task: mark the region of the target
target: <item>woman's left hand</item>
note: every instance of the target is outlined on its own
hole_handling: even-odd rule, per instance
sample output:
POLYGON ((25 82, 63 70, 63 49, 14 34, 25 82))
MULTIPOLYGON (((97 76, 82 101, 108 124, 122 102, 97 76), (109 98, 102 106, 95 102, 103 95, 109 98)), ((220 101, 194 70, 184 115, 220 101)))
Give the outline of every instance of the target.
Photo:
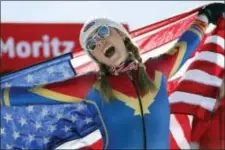
POLYGON ((222 16, 225 11, 225 4, 223 3, 214 3, 210 4, 205 7, 199 11, 198 15, 200 15, 204 14, 208 19, 209 23, 211 23, 216 24, 216 23, 218 20, 220 16, 222 16))

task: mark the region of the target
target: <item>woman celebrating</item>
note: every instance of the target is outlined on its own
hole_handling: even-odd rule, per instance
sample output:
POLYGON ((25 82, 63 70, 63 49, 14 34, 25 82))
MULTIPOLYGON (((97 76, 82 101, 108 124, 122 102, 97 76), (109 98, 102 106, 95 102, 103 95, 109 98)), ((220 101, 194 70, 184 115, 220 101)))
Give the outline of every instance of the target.
MULTIPOLYGON (((169 149, 169 118, 170 114, 169 103, 167 93, 167 79, 177 71, 189 57, 199 45, 206 29, 209 23, 215 23, 224 11, 224 4, 211 4, 200 10, 198 18, 191 26, 179 39, 175 46, 169 50, 169 52, 155 59, 150 59, 145 62, 143 62, 139 54, 139 50, 132 41, 127 31, 120 24, 108 19, 95 19, 88 22, 84 25, 80 33, 80 42, 82 47, 93 60, 99 65, 99 74, 93 73, 78 76, 72 80, 62 82, 56 84, 63 92, 67 89, 75 89, 69 96, 77 97, 72 100, 85 100, 88 104, 93 104, 98 112, 99 117, 96 122, 101 124, 100 130, 103 137, 104 144, 104 148, 109 149, 169 149)), ((74 138, 72 133, 79 133, 74 129, 65 136, 59 136, 51 139, 55 144, 54 148, 58 147, 63 149, 68 148, 73 148, 72 146, 66 147, 66 142, 73 143, 74 138)), ((49 98, 56 98, 48 91, 40 93, 49 98)), ((87 126, 83 124, 78 124, 77 127, 80 131, 87 126)), ((55 85, 47 85, 47 89, 54 88, 55 85)), ((38 95, 39 91, 32 89, 31 91, 38 95)), ((93 113, 93 109, 89 109, 84 112, 93 113)), ((88 134, 89 130, 83 131, 82 134, 88 134)), ((27 101, 26 103, 32 104, 32 101, 27 101)), ((40 100, 39 104, 45 102, 40 100)), ((84 106, 78 108, 83 110, 84 106)), ((66 96, 67 100, 71 97, 66 96)), ((50 104, 54 103, 52 100, 50 104)), ((57 97, 59 100, 61 97, 57 97)))
POLYGON ((104 144, 105 148, 114 149, 120 148, 153 149, 160 148, 165 149, 169 148, 169 117, 170 111, 166 88, 166 80, 176 72, 195 50, 198 46, 205 31, 209 23, 216 23, 217 19, 221 16, 224 11, 224 4, 210 4, 200 11, 197 19, 192 25, 179 39, 173 48, 166 54, 154 59, 149 59, 144 63, 139 54, 139 50, 132 41, 127 31, 119 24, 111 20, 105 19, 95 19, 88 22, 83 26, 80 35, 80 44, 87 53, 99 66, 99 73, 96 83, 95 75, 89 75, 78 77, 77 80, 82 80, 84 85, 88 83, 88 87, 93 85, 93 87, 84 92, 85 98, 97 104, 99 110, 103 118, 103 127, 102 132, 104 139, 104 144), (81 79, 86 77, 86 81, 81 79))

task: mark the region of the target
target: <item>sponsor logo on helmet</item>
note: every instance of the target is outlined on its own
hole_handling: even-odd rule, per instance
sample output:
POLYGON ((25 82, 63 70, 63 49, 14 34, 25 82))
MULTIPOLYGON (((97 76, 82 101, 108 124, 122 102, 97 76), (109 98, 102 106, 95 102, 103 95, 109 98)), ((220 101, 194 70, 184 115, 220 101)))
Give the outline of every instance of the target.
POLYGON ((87 25, 86 26, 84 29, 84 33, 85 32, 91 27, 95 24, 95 22, 91 22, 87 25))

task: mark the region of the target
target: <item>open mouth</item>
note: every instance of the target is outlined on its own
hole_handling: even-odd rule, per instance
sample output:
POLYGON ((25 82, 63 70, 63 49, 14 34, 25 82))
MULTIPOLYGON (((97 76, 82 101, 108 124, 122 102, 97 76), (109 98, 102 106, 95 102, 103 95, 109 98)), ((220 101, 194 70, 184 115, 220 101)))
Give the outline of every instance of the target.
POLYGON ((115 52, 115 47, 113 46, 111 46, 108 48, 107 49, 104 53, 104 55, 108 58, 109 58, 113 56, 115 52))

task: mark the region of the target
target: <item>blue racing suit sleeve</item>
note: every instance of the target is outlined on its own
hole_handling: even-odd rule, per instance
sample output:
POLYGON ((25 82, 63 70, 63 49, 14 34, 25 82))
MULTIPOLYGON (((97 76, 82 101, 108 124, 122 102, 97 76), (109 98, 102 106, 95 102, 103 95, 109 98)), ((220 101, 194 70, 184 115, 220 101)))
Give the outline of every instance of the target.
POLYGON ((185 62, 193 53, 198 47, 199 46, 204 35, 204 33, 208 25, 208 24, 201 21, 197 19, 189 28, 186 32, 184 32, 173 47, 166 53, 157 58, 153 59, 150 59, 147 63, 147 69, 150 69, 155 68, 155 69, 160 71, 168 78, 169 78, 174 75, 185 62))

